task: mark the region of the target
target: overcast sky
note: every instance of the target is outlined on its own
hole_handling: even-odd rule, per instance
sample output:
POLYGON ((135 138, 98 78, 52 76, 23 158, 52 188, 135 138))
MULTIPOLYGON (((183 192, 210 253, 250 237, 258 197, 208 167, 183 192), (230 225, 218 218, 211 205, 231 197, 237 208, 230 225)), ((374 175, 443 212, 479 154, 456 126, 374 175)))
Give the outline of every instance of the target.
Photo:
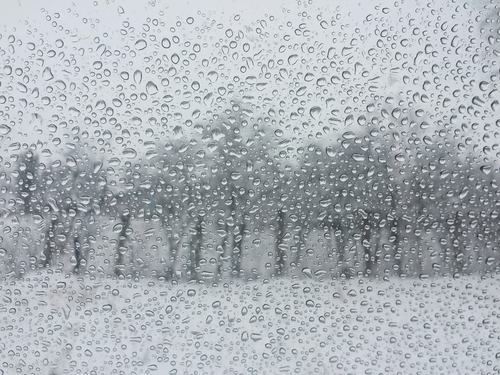
MULTIPOLYGON (((144 124, 130 126, 132 137, 117 148, 136 147, 136 140, 143 138, 152 101, 166 94, 173 95, 170 126, 183 125, 197 108, 203 112, 212 109, 213 104, 195 103, 194 96, 218 95, 218 87, 228 87, 231 82, 236 89, 256 97, 255 104, 262 107, 266 97, 275 101, 271 106, 282 100, 286 102, 285 125, 296 126, 290 116, 303 105, 292 103, 294 97, 291 93, 304 86, 306 93, 299 98, 307 101, 304 117, 295 121, 299 125, 307 120, 312 124, 309 129, 301 129, 300 142, 308 141, 308 134, 317 134, 326 126, 333 128, 348 124, 346 107, 358 107, 361 113, 367 106, 370 93, 368 86, 375 84, 379 95, 401 98, 423 92, 423 82, 440 78, 435 87, 449 86, 447 90, 430 88, 427 93, 431 101, 419 103, 425 113, 434 116, 439 95, 451 97, 451 108, 471 99, 462 94, 454 98, 450 94, 464 85, 463 80, 453 80, 452 70, 458 59, 464 59, 473 78, 482 67, 466 61, 473 53, 464 53, 470 37, 478 37, 477 30, 467 31, 472 12, 461 4, 442 6, 437 1, 432 11, 424 2, 417 7, 413 1, 385 1, 339 2, 314 0, 309 3, 284 1, 181 1, 159 0, 155 2, 137 1, 74 1, 0 0, 4 13, 1 45, 6 49, 6 37, 12 33, 25 44, 32 39, 45 54, 40 73, 48 66, 55 77, 46 83, 43 79, 32 77, 28 87, 40 86, 40 90, 59 79, 68 84, 73 80, 79 88, 64 103, 64 108, 93 105, 101 98, 108 104, 122 92, 125 96, 146 91, 147 82, 154 82, 162 91, 144 101, 137 100, 128 115, 123 107, 115 108, 115 117, 126 124, 137 111, 144 124), (109 78, 109 86, 86 84, 89 97, 88 102, 77 101, 78 92, 82 92, 84 73, 78 74, 54 59, 46 59, 47 51, 51 48, 75 55, 85 74, 95 73, 96 49, 100 42, 115 50, 132 48, 125 58, 114 56, 102 59, 103 69, 116 70, 109 78), (189 67, 176 65, 175 77, 168 71, 156 74, 146 72, 148 58, 158 51, 158 58, 164 51, 169 59, 173 54, 192 49, 194 43, 200 43, 203 47, 189 67), (227 29, 244 32, 245 36, 238 47, 239 59, 232 59, 232 51, 225 57, 221 55, 222 46, 235 38, 227 36, 227 29), (326 92, 317 85, 317 79, 322 77, 341 76, 344 69, 350 73, 332 86, 327 80, 326 92), (166 50, 160 48, 161 38, 178 35, 182 38, 181 43, 166 50), (142 82, 136 86, 132 78, 123 82, 119 72, 126 71, 131 75, 139 69, 142 73, 142 82), (157 18, 165 25, 146 32, 142 29, 149 19, 157 18), (196 80, 200 82, 199 94, 186 99, 184 94, 196 80), (331 109, 337 109, 340 124, 328 123, 331 109), (310 37, 294 34, 303 25, 310 33, 310 37), (141 38, 150 43, 143 51, 135 44, 141 38), (458 26, 457 41, 451 42, 454 36, 450 29, 455 22, 458 26), (136 30, 123 35, 125 21, 136 30), (283 65, 269 68, 269 60, 279 61, 283 59, 283 65), (458 54, 446 53, 445 47, 453 44, 458 54), (170 81, 167 87, 162 88, 159 82, 166 76, 170 81), (309 117, 313 107, 321 108, 322 112, 309 117), (259 38, 258 28, 269 34, 267 38, 259 38), (330 50, 334 51, 335 57, 323 62, 330 50), (66 45, 58 49, 56 39, 62 39, 66 45), (205 58, 211 62, 205 69, 200 62, 205 58), (312 82, 305 79, 307 73, 315 74, 312 82), (248 53, 243 51, 243 41, 250 45, 248 53), (255 82, 267 84, 256 91, 255 82), (69 32, 57 30, 54 21, 69 32), (408 38, 408 46, 401 48, 404 38, 408 38), (286 69, 287 75, 280 78, 281 68, 286 69), (356 90, 361 91, 359 101, 355 101, 356 90), (327 105, 327 97, 332 97, 334 105, 327 105), (326 65, 329 70, 323 74, 319 69, 326 65), (217 72, 218 78, 212 79, 209 72, 217 72), (270 78, 264 78, 266 68, 271 74, 270 78), (115 89, 120 83, 124 87, 121 92, 115 89), (185 81, 173 82, 179 77, 186 77, 185 81), (246 72, 240 72, 242 64, 247 66, 246 72), (428 25, 427 20, 436 20, 436 24, 428 25), (280 46, 287 47, 283 52, 277 52, 280 46), (234 77, 240 75, 240 81, 235 84, 234 77), (412 78, 403 83, 404 76, 412 78), (383 39, 383 47, 376 46, 383 39), (330 60, 335 67, 328 67, 330 60)), ((41 115, 45 122, 37 125, 36 140, 41 140, 56 154, 64 151, 64 145, 57 146, 52 143, 54 138, 71 139, 70 128, 51 132, 46 129, 53 114, 73 120, 82 127, 82 119, 59 111, 53 101, 54 107, 45 107, 41 115)), ((26 120, 41 106, 39 101, 15 89, 8 93, 18 99, 26 98, 28 105, 22 116, 21 123, 0 144, 4 153, 7 145, 20 140, 33 130, 26 120)), ((14 59, 13 67, 34 63, 25 48, 18 46, 13 56, 4 55, 3 59, 14 59)), ((323 141, 334 142, 346 129, 338 128, 338 133, 324 134, 323 141)), ((16 78, 12 75, 3 77, 1 90, 9 84, 16 85, 16 78)), ((164 64, 165 70, 174 65, 168 61, 164 64)), ((114 132, 112 142, 121 134, 114 132)), ((13 122, 16 114, 12 111, 10 115, 13 122)), ((479 1, 469 7, 480 7, 479 1)))

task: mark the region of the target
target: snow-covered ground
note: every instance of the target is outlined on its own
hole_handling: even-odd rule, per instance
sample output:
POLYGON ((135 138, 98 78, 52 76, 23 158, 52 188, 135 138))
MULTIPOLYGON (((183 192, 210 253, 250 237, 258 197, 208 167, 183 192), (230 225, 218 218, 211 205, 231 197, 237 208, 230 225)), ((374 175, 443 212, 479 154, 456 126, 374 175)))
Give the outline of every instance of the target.
POLYGON ((178 284, 147 280, 138 282, 97 279, 42 273, 29 275, 23 280, 8 280, 0 283, 0 374, 245 374, 308 373, 331 374, 486 374, 500 372, 500 279, 498 275, 452 279, 406 280, 394 279, 389 282, 362 279, 327 281, 306 279, 241 282, 235 281, 219 285, 178 284))

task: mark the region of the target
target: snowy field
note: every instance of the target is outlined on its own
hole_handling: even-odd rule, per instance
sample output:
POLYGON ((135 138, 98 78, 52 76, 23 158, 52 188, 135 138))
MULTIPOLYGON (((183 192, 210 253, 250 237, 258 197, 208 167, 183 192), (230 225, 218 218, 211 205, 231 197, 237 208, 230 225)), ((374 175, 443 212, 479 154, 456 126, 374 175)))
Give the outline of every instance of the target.
POLYGON ((8 280, 0 284, 0 374, 288 374, 487 374, 500 372, 500 276, 447 279, 373 281, 364 279, 341 281, 318 281, 309 279, 232 282, 215 286, 192 284, 177 285, 148 280, 139 282, 69 277, 44 273, 30 275, 20 281, 8 280))

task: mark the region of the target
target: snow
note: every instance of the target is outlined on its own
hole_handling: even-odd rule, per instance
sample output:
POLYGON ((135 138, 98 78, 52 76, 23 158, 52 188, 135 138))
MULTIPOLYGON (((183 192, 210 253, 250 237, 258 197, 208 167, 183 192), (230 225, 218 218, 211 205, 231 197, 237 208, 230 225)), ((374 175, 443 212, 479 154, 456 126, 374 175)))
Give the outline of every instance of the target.
POLYGON ((4 280, 0 285, 0 374, 129 374, 269 374, 284 373, 315 374, 485 374, 500 370, 500 292, 498 275, 420 280, 412 279, 392 279, 388 282, 365 279, 340 280, 280 279, 253 281, 233 281, 217 285, 175 284, 153 280, 138 281, 77 277, 43 271, 18 280, 4 280))

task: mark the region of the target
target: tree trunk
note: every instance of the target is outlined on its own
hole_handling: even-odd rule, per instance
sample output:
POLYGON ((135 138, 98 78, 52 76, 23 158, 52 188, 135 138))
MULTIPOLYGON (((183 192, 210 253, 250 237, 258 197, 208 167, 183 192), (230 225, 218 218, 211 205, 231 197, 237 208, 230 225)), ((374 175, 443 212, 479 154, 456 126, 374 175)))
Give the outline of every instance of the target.
POLYGON ((246 228, 246 224, 244 221, 238 226, 235 227, 239 229, 234 231, 233 238, 233 247, 231 259, 232 269, 232 275, 238 278, 241 270, 241 260, 243 252, 242 250, 243 242, 243 238, 244 232, 246 228))
POLYGON ((393 217, 392 224, 391 224, 389 236, 390 236, 389 241, 393 243, 393 268, 398 276, 401 276, 403 272, 402 265, 402 249, 399 245, 400 241, 399 226, 399 222, 397 214, 395 197, 393 196, 391 200, 391 214, 393 217))
POLYGON ((284 212, 280 209, 277 216, 276 243, 275 253, 276 263, 276 276, 279 277, 284 276, 286 271, 286 256, 284 248, 284 236, 285 232, 284 219, 284 212))
POLYGON ((335 237, 335 241, 337 248, 337 260, 338 276, 343 276, 349 280, 352 276, 351 272, 347 264, 345 264, 345 253, 347 249, 347 244, 344 231, 342 227, 342 224, 340 220, 334 220, 333 224, 333 228, 335 237))
POLYGON ((233 195, 230 209, 234 224, 232 244, 231 263, 231 274, 235 277, 239 277, 241 269, 241 263, 243 251, 243 239, 244 233, 246 226, 243 215, 238 213, 236 198, 233 195))
POLYGON ((124 260, 124 256, 128 250, 127 245, 127 235, 126 233, 129 227, 130 223, 130 215, 123 215, 122 213, 121 217, 122 227, 120 231, 118 245, 115 256, 115 275, 118 276, 122 275, 125 268, 124 260))
POLYGON ((175 240, 172 233, 169 233, 165 236, 167 236, 167 241, 169 249, 168 250, 170 255, 169 257, 170 263, 171 261, 170 267, 167 267, 166 274, 166 279, 170 280, 170 279, 174 278, 175 272, 176 272, 177 258, 177 247, 179 244, 179 242, 175 240))
POLYGON ((216 280, 223 280, 225 271, 226 270, 225 265, 228 258, 227 251, 229 247, 228 235, 229 231, 228 225, 226 220, 224 228, 225 234, 220 245, 217 246, 218 259, 216 273, 216 280))
POLYGON ((203 229, 202 225, 203 219, 199 216, 195 228, 195 233, 191 244, 190 255, 190 263, 188 279, 193 280, 199 280, 200 274, 200 261, 202 257, 202 252, 203 232, 202 234, 203 229))
POLYGON ((308 239, 307 231, 309 230, 306 223, 305 227, 301 226, 301 230, 298 234, 299 240, 297 243, 297 251, 295 255, 295 263, 298 267, 300 263, 300 256, 302 255, 302 251, 306 248, 306 244, 308 239))
POLYGON ((364 249, 365 269, 365 274, 368 276, 372 275, 373 271, 373 261, 371 251, 371 239, 372 241, 371 235, 372 229, 370 223, 369 217, 363 218, 362 239, 362 245, 364 249))
POLYGON ((460 214, 457 210, 454 220, 454 224, 453 239, 452 244, 454 252, 454 272, 459 274, 463 273, 464 269, 464 260, 465 256, 464 249, 465 251, 464 241, 464 237, 462 234, 463 227, 462 229, 461 222, 460 214))
POLYGON ((55 236, 55 221, 50 217, 51 215, 49 214, 49 224, 46 231, 45 236, 45 242, 43 251, 41 259, 42 260, 41 265, 45 268, 49 267, 53 257, 54 252, 56 251, 55 236))
POLYGON ((32 205, 31 200, 34 194, 32 188, 31 188, 36 182, 38 163, 38 159, 37 155, 34 155, 30 152, 25 154, 20 158, 20 162, 24 164, 24 168, 20 170, 18 180, 18 184, 19 188, 18 190, 23 201, 23 205, 22 206, 26 216, 32 212, 32 205))
POLYGON ((75 235, 73 239, 74 252, 75 260, 74 272, 75 274, 79 274, 81 272, 81 268, 82 254, 80 240, 78 235, 75 235))

